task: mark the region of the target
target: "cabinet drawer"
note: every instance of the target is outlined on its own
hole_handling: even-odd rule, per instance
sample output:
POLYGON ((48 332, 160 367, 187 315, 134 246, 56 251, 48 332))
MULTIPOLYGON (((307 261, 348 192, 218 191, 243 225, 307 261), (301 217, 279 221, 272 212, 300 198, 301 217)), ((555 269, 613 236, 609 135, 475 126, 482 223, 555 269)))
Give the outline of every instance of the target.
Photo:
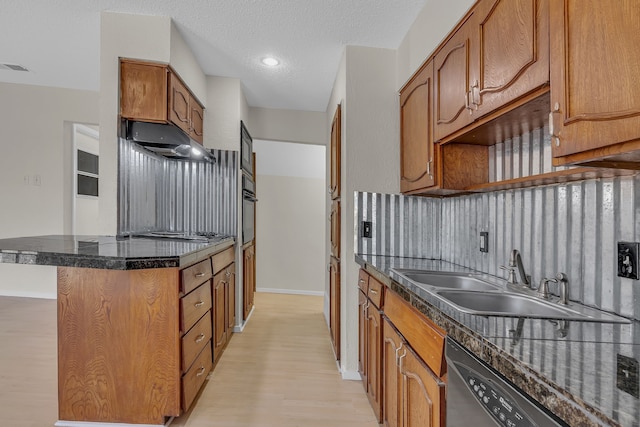
POLYGON ((360 269, 359 271, 359 275, 358 286, 366 295, 368 291, 369 281, 369 275, 364 269, 360 269))
POLYGON ((184 375, 182 379, 182 404, 184 412, 188 410, 203 384, 212 368, 212 362, 211 343, 208 341, 194 363, 184 375))
POLYGON ((214 274, 219 272, 235 260, 235 255, 234 246, 233 246, 225 250, 216 254, 212 258, 213 268, 214 274))
POLYGON ((391 322, 414 350, 426 363, 437 376, 441 377, 445 373, 446 367, 444 360, 444 347, 445 333, 425 316, 419 312, 394 292, 387 290, 385 298, 385 303, 384 312, 391 322))
POLYGON ((189 331, 189 332, 182 337, 182 372, 186 372, 206 344, 211 340, 212 334, 212 330, 211 311, 208 311, 189 331))
POLYGON ((380 282, 372 277, 370 277, 369 282, 368 288, 367 295, 374 305, 378 308, 382 308, 383 299, 383 295, 384 285, 380 282))
POLYGON ((183 333, 188 331, 211 307, 211 281, 209 280, 189 294, 182 298, 180 302, 181 306, 181 330, 183 333))
POLYGON ((208 280, 212 277, 212 268, 210 259, 207 259, 182 270, 181 271, 181 289, 182 294, 187 294, 204 282, 208 280))

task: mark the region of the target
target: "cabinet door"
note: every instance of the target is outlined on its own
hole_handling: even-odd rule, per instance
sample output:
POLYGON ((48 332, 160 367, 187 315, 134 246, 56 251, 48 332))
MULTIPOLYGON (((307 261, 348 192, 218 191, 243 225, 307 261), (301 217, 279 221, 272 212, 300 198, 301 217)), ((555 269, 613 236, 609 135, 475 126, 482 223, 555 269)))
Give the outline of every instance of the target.
POLYGON ((383 380, 382 389, 384 394, 383 401, 383 424, 387 427, 398 427, 401 421, 399 400, 400 398, 400 372, 398 366, 398 358, 403 346, 402 339, 393 327, 387 318, 384 318, 383 325, 382 343, 383 365, 383 380))
POLYGON ((336 360, 340 360, 340 294, 341 290, 340 281, 340 264, 338 259, 334 257, 331 257, 329 268, 330 286, 330 292, 329 297, 330 301, 330 333, 336 360))
POLYGON ((255 290, 255 250, 254 244, 244 249, 243 254, 243 305, 244 309, 243 318, 246 320, 253 307, 255 290))
POLYGON ((330 234, 331 244, 331 254, 333 257, 340 258, 340 200, 333 200, 332 203, 330 217, 330 226, 331 230, 330 234))
POLYGON ((405 352, 399 359, 400 369, 402 377, 403 415, 403 427, 440 427, 444 426, 445 385, 431 371, 424 362, 422 362, 411 348, 407 347, 405 352))
POLYGON ((227 335, 227 339, 229 339, 232 333, 235 326, 236 315, 235 298, 236 293, 235 278, 235 263, 233 263, 226 268, 225 274, 227 283, 226 302, 226 311, 227 335))
POLYGON ((153 122, 166 122, 167 118, 167 69, 165 65, 131 62, 122 60, 120 66, 120 114, 122 118, 153 122))
POLYGON ((362 379, 363 385, 366 392, 368 383, 367 376, 367 356, 366 358, 367 348, 366 344, 367 338, 366 318, 367 304, 368 300, 365 294, 360 290, 358 293, 358 320, 359 332, 358 336, 359 340, 358 353, 358 371, 362 379))
POLYGON ((433 116, 432 106, 433 102, 433 63, 429 61, 400 92, 400 114, 401 190, 404 193, 434 186, 434 169, 433 116))
POLYGON ((491 112, 532 91, 548 84, 549 80, 549 19, 548 0, 484 0, 478 3, 473 15, 473 30, 471 40, 472 61, 471 91, 470 104, 474 108, 473 116, 478 117, 491 112))
POLYGON ((213 287, 213 304, 214 308, 213 317, 214 339, 213 343, 214 347, 213 358, 217 361, 226 343, 227 337, 226 331, 227 327, 225 312, 226 305, 225 296, 227 285, 225 273, 224 270, 214 276, 213 287))
POLYGON ((170 73, 169 83, 169 120, 188 134, 190 133, 190 104, 189 104, 191 95, 186 87, 174 73, 170 73))
POLYGON ((381 361, 382 353, 382 318, 379 310, 372 304, 367 304, 367 347, 366 352, 368 373, 367 382, 368 380, 367 395, 379 423, 382 419, 382 365, 381 361))
POLYGON ((332 199, 340 198, 340 190, 341 186, 340 184, 341 176, 340 178, 341 162, 341 105, 338 104, 332 123, 331 131, 330 154, 330 170, 331 170, 329 191, 332 199))
POLYGON ((638 71, 640 67, 640 33, 637 26, 640 21, 640 8, 636 0, 620 0, 613 2, 604 2, 596 0, 559 0, 551 2, 551 101, 554 138, 552 144, 554 157, 565 156, 607 146, 640 140, 640 86, 638 82, 638 71))
POLYGON ((198 142, 202 144, 203 143, 204 111, 203 107, 192 96, 189 103, 190 111, 189 119, 190 127, 190 133, 191 138, 198 142))
POLYGON ((435 117, 434 140, 438 141, 472 122, 470 106, 470 48, 471 26, 469 23, 473 13, 467 19, 434 57, 434 101, 435 117))

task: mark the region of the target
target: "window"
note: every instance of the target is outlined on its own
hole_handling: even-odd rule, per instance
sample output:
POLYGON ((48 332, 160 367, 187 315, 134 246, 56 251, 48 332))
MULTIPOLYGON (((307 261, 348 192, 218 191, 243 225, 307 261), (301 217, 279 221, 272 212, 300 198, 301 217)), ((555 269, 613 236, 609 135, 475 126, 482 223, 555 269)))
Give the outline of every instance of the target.
POLYGON ((99 156, 81 150, 77 150, 77 194, 80 195, 93 196, 98 197, 99 156))

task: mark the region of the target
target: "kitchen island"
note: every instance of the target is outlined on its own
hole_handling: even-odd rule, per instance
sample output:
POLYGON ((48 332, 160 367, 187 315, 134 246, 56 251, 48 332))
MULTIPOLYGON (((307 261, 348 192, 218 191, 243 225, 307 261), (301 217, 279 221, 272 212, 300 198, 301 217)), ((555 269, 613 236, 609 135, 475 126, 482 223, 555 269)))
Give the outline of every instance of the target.
POLYGON ((0 262, 9 263, 57 266, 58 356, 58 397, 59 419, 55 426, 135 425, 154 426, 164 425, 190 407, 212 366, 212 305, 211 286, 216 260, 224 262, 223 268, 233 259, 234 238, 216 237, 202 242, 167 239, 119 238, 112 236, 81 236, 62 235, 0 239, 0 262))
POLYGON ((459 312, 424 290, 389 269, 396 268, 477 273, 472 270, 443 261, 385 256, 355 255, 356 262, 368 273, 409 303, 477 357, 493 368, 548 410, 572 426, 640 426, 640 403, 637 397, 617 388, 617 357, 620 355, 640 359, 640 322, 618 323, 604 323, 487 316, 480 316, 459 312))

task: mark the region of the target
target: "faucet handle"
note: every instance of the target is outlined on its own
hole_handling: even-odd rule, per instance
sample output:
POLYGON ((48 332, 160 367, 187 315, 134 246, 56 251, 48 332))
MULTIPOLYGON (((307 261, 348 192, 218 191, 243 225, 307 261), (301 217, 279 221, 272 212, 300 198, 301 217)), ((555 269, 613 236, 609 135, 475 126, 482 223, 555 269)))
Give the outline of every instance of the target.
POLYGON ((553 279, 543 278, 540 282, 537 292, 538 292, 539 296, 547 300, 550 296, 548 285, 549 282, 557 283, 558 281, 557 279, 553 279))
POLYGON ((556 280, 559 284, 559 289, 560 297, 559 304, 567 305, 569 301, 569 284, 567 276, 563 273, 558 273, 556 276, 556 280))
POLYGON ((515 272, 516 268, 513 266, 506 266, 502 265, 501 264, 500 269, 507 270, 508 272, 508 277, 507 282, 510 284, 515 284, 519 283, 517 281, 515 272))

